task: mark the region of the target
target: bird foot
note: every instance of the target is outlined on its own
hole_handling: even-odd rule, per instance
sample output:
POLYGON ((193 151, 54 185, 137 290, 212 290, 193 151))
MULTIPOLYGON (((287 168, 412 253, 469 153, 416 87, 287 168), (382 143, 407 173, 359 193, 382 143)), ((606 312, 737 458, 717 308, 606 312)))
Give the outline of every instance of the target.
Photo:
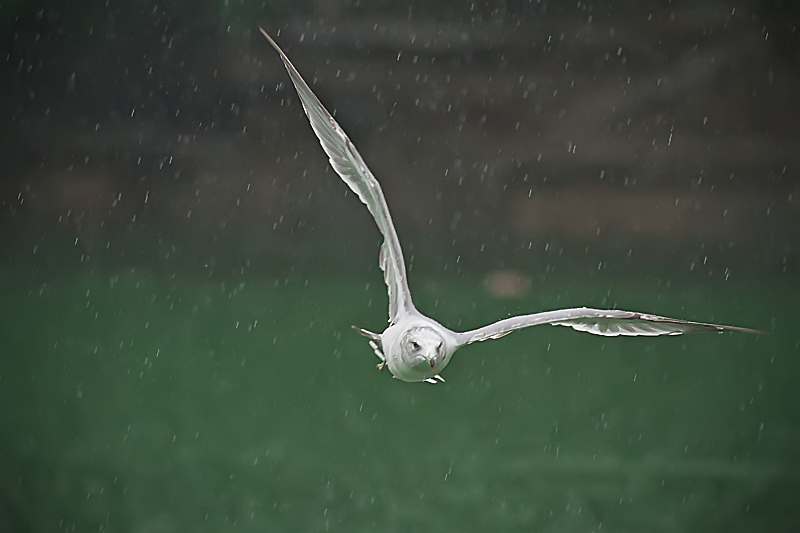
POLYGON ((386 370, 388 366, 386 362, 384 361, 382 361, 382 362, 376 365, 377 370, 381 371, 386 370))
POLYGON ((440 382, 445 382, 445 380, 438 374, 437 373, 434 377, 423 380, 428 383, 435 384, 439 383, 440 382))

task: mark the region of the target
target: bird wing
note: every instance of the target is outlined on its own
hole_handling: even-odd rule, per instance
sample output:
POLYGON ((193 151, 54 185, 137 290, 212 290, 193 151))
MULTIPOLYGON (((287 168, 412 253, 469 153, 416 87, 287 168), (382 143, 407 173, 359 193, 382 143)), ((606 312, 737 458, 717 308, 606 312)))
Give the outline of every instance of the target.
POLYGON ((351 141, 340 126, 322 104, 284 53, 270 36, 260 27, 262 34, 279 54, 297 91, 308 119, 334 170, 367 207, 374 219, 384 238, 380 253, 380 266, 384 273, 384 279, 387 286, 389 299, 389 321, 392 325, 403 315, 414 309, 407 283, 406 272, 401 247, 380 185, 369 169, 351 141))
POLYGON ((508 318, 472 331, 456 334, 460 345, 501 337, 519 329, 542 324, 569 326, 576 330, 603 336, 644 336, 677 335, 694 332, 711 331, 719 332, 728 331, 736 331, 748 333, 763 333, 756 330, 732 326, 695 322, 636 312, 617 310, 599 310, 584 307, 551 311, 508 318))

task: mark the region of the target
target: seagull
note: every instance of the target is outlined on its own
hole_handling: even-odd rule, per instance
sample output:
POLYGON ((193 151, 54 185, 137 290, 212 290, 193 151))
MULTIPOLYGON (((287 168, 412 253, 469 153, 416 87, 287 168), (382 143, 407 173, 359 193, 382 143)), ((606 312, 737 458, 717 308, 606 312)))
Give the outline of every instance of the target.
POLYGON ((457 349, 476 342, 500 338, 516 330, 542 324, 571 327, 576 330, 603 336, 645 336, 678 335, 692 332, 711 331, 715 332, 734 331, 757 334, 762 332, 746 328, 690 321, 637 312, 618 310, 603 310, 584 307, 555 310, 507 318, 468 332, 454 332, 418 311, 412 302, 401 246, 381 187, 348 136, 322 104, 283 51, 263 28, 258 29, 278 53, 294 85, 311 126, 336 173, 367 207, 384 238, 380 251, 379 262, 388 291, 389 309, 388 327, 380 334, 352 326, 356 331, 369 339, 369 345, 380 360, 377 369, 390 371, 393 377, 406 382, 443 382, 440 372, 447 366, 457 349))

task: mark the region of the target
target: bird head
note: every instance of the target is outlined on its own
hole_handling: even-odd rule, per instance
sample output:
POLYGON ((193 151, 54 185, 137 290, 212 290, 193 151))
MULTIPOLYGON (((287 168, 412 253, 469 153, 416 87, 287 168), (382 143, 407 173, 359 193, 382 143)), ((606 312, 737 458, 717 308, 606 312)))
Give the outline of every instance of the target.
POLYGON ((445 360, 445 345, 444 338, 431 327, 421 326, 420 327, 410 328, 404 335, 401 342, 401 347, 403 358, 407 363, 420 372, 430 375, 434 374, 440 370, 445 360))

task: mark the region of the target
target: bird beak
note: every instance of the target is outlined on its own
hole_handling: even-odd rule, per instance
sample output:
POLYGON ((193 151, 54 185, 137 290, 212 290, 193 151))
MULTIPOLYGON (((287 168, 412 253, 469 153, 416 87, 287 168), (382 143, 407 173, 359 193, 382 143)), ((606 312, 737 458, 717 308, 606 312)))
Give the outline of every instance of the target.
POLYGON ((435 360, 432 353, 425 356, 428 359, 430 366, 432 370, 435 370, 435 360))

